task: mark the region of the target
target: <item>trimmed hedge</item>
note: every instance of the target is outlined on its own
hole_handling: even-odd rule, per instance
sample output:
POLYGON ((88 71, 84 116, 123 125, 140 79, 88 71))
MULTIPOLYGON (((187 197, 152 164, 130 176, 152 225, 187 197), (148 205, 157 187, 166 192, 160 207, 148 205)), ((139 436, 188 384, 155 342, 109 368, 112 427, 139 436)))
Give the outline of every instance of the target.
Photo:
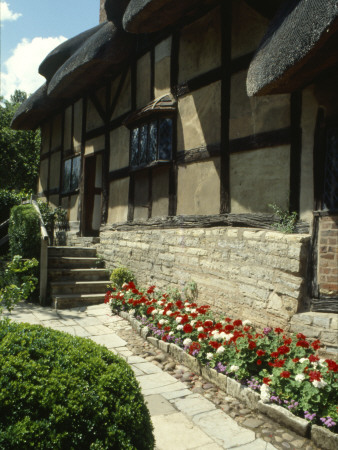
POLYGON ((34 257, 39 260, 40 254, 40 227, 39 216, 37 212, 31 204, 24 204, 22 205, 14 206, 11 210, 9 229, 9 237, 10 255, 12 258, 16 255, 20 255, 24 258, 30 259, 34 257))
POLYGON ((0 448, 13 449, 77 449, 81 450, 132 449, 154 449, 154 440, 149 413, 132 370, 126 362, 103 347, 83 338, 73 337, 67 334, 36 325, 18 324, 5 321, 0 321, 0 448))
POLYGON ((5 189, 0 189, 0 223, 2 223, 8 219, 10 215, 10 211, 13 206, 18 205, 20 204, 23 197, 26 197, 26 194, 23 192, 17 192, 5 189))

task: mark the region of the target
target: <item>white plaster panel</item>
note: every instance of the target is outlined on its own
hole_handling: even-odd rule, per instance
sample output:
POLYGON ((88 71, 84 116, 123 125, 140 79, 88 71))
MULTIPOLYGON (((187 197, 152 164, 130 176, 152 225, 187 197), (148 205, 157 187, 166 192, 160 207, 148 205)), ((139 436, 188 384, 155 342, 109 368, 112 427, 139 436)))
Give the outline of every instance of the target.
POLYGON ((69 150, 71 149, 72 141, 72 106, 69 106, 65 111, 64 124, 64 150, 69 150))
POLYGON ((137 61, 137 81, 136 104, 137 108, 141 108, 151 101, 151 63, 150 52, 148 52, 137 61))
POLYGON ((50 183, 49 188, 51 189, 55 188, 59 188, 60 180, 61 157, 61 152, 59 151, 52 154, 50 160, 50 183))
POLYGON ((152 217, 164 216, 168 216, 169 200, 169 168, 160 168, 153 171, 152 178, 152 217))
MULTIPOLYGON (((131 75, 129 70, 126 76, 115 108, 112 115, 112 120, 126 113, 131 110, 131 75)), ((120 79, 120 77, 113 82, 112 87, 112 101, 114 99, 120 79)))
POLYGON ((189 164, 185 166, 179 166, 178 171, 177 204, 177 215, 202 214, 202 215, 211 214, 219 214, 220 210, 220 162, 219 158, 214 158, 205 161, 189 164))
POLYGON ((93 216, 92 221, 92 229, 95 230, 99 230, 101 222, 101 195, 95 195, 94 198, 93 216))
POLYGON ((53 126, 52 137, 51 150, 53 150, 60 147, 62 143, 62 116, 63 115, 59 114, 53 118, 53 126))
POLYGON ((98 137, 88 141, 85 144, 85 154, 88 155, 98 151, 106 149, 105 148, 105 137, 106 136, 102 135, 98 137))
POLYGON ((129 177, 113 181, 110 183, 109 192, 109 204, 108 223, 114 223, 123 222, 127 220, 128 214, 128 207, 129 185, 129 177))
POLYGON ((79 200, 79 196, 77 193, 76 195, 72 195, 70 198, 69 209, 69 220, 71 221, 75 221, 79 220, 78 213, 79 200))
POLYGON ((76 151, 80 151, 81 147, 82 125, 82 121, 83 103, 82 99, 81 99, 74 104, 74 131, 73 142, 74 150, 76 151))
POLYGON ((102 154, 100 154, 96 156, 96 165, 95 182, 95 188, 102 188, 102 154))
POLYGON ((212 144, 216 144, 220 142, 221 126, 220 120, 221 112, 221 82, 216 82, 209 85, 183 97, 179 98, 178 107, 178 119, 177 128, 178 150, 186 150, 212 144))
POLYGON ((88 131, 93 130, 100 127, 104 125, 104 123, 96 108, 93 103, 89 100, 88 99, 87 106, 86 127, 87 132, 88 131))
POLYGON ((290 94, 285 94, 255 97, 248 97, 246 90, 246 71, 242 71, 232 76, 231 83, 230 120, 229 127, 230 139, 235 139, 253 135, 257 133, 265 132, 283 128, 290 126, 290 94))
POLYGON ((129 162, 129 150, 130 130, 123 126, 113 130, 110 134, 110 156, 109 169, 110 171, 119 169, 128 166, 129 162))
POLYGON ((179 82, 185 81, 204 73, 221 65, 221 20, 220 9, 217 8, 204 16, 200 19, 182 29, 181 31, 179 51, 179 82))
POLYGON ((49 160, 48 158, 43 160, 40 163, 40 172, 38 188, 39 193, 40 193, 47 190, 48 176, 48 172, 49 160))
POLYGON ((45 122, 41 127, 41 154, 47 153, 49 151, 50 143, 50 122, 45 122))
POLYGON ((274 204, 284 209, 288 209, 289 197, 290 167, 290 146, 279 146, 281 147, 268 148, 252 151, 230 154, 230 179, 231 213, 272 213, 271 208, 267 205, 274 204))

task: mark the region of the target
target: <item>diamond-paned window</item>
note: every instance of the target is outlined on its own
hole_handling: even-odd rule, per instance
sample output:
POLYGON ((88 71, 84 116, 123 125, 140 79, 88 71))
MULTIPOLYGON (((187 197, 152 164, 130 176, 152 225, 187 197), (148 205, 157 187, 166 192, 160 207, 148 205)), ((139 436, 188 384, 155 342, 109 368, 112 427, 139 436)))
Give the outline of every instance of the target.
POLYGON ((66 194, 67 193, 74 191, 79 187, 79 183, 81 170, 81 156, 76 156, 65 160, 63 164, 63 174, 62 193, 66 194))
POLYGON ((145 123, 131 130, 131 167, 142 167, 157 161, 170 161, 172 157, 173 126, 173 122, 171 118, 160 118, 147 123, 145 123))

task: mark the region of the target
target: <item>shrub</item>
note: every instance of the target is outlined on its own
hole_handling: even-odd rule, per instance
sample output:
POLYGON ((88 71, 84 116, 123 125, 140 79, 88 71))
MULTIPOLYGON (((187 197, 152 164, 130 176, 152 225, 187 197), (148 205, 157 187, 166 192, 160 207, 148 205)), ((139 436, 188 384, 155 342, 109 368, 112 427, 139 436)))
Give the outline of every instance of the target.
POLYGON ((0 448, 13 449, 26 449, 30 448, 95 450, 118 449, 154 449, 154 440, 149 413, 132 370, 124 360, 89 340, 72 336, 36 325, 18 324, 2 321, 0 325, 0 363, 1 367, 0 388, 0 448))
POLYGON ((118 267, 113 270, 111 274, 110 279, 112 282, 112 287, 116 288, 121 289, 123 284, 131 281, 135 282, 135 277, 133 273, 128 269, 124 267, 118 267))
POLYGON ((279 222, 275 224, 274 223, 274 228, 277 230, 287 234, 291 234, 295 232, 295 229, 298 217, 297 212, 293 212, 289 213, 289 211, 283 209, 275 204, 271 204, 269 205, 268 205, 273 211, 276 217, 278 218, 279 222))
POLYGON ((31 204, 25 204, 23 205, 14 206, 11 211, 9 230, 9 236, 10 256, 20 255, 24 258, 35 258, 39 259, 40 253, 40 227, 39 216, 37 212, 31 204))
POLYGON ((38 265, 38 261, 35 259, 23 261, 20 255, 15 255, 12 261, 8 262, 5 266, 0 268, 0 314, 4 307, 10 311, 19 301, 28 299, 35 290, 39 279, 36 276, 36 269, 38 265))
POLYGON ((8 219, 10 215, 10 211, 13 206, 18 205, 21 203, 22 198, 26 198, 27 194, 24 192, 17 192, 13 190, 1 189, 0 190, 0 223, 2 223, 8 219))

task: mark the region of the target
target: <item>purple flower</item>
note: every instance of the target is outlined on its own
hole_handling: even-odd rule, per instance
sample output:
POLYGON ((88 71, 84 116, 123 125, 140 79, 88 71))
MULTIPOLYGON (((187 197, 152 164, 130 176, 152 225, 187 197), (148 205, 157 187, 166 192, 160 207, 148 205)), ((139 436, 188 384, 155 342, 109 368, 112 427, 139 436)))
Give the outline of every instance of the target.
POLYGON ((316 413, 311 414, 310 412, 306 411, 304 411, 304 415, 305 419, 310 420, 308 421, 312 421, 315 418, 316 414, 316 413))
POLYGON ((271 329, 273 328, 267 327, 263 329, 263 333, 266 335, 267 335, 273 330, 271 329))
POLYGON ((322 421, 323 425, 327 426, 329 428, 335 426, 336 424, 330 416, 326 417, 324 417, 320 418, 320 421, 322 421))

